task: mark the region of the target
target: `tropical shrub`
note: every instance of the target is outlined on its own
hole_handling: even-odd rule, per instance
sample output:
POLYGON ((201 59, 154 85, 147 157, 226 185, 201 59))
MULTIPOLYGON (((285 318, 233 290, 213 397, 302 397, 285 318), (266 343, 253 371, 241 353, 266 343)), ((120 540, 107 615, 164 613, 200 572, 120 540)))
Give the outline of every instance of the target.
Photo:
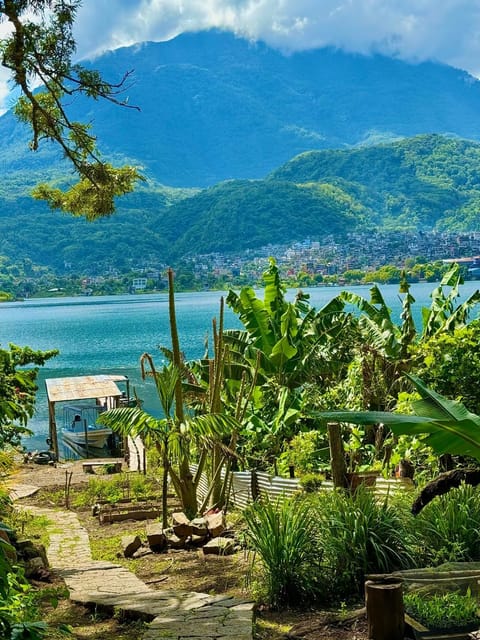
POLYGON ((316 430, 312 430, 307 432, 302 432, 294 436, 290 442, 288 450, 281 454, 279 461, 279 470, 285 473, 290 465, 294 467, 295 474, 299 476, 314 473, 328 466, 330 457, 328 445, 328 441, 325 434, 316 430))
POLYGON ((480 539, 478 535, 480 528, 480 489, 463 483, 460 487, 451 490, 446 494, 438 497, 422 509, 415 522, 418 534, 424 542, 424 547, 428 552, 427 562, 436 565, 449 561, 480 561, 480 539))
POLYGON ((318 568, 319 558, 315 544, 315 535, 312 509, 309 502, 299 499, 293 499, 275 502, 265 501, 252 504, 245 512, 247 528, 245 535, 247 545, 260 558, 261 572, 259 580, 263 598, 273 608, 278 608, 284 605, 301 603, 314 598, 319 589, 319 583, 322 575, 318 568))
POLYGON ((36 380, 39 366, 43 365, 49 359, 58 354, 57 350, 43 351, 35 351, 28 347, 20 347, 10 343, 8 350, 0 347, 0 449, 4 450, 7 445, 19 446, 22 434, 28 433, 26 426, 28 419, 33 416, 37 389, 36 380), (25 368, 31 365, 36 365, 32 368, 25 368))
POLYGON ((434 336, 418 346, 417 353, 419 358, 418 373, 426 385, 445 396, 455 399, 460 399, 470 411, 480 414, 480 350, 478 346, 480 342, 480 320, 475 320, 468 325, 457 329, 452 333, 444 333, 434 336))

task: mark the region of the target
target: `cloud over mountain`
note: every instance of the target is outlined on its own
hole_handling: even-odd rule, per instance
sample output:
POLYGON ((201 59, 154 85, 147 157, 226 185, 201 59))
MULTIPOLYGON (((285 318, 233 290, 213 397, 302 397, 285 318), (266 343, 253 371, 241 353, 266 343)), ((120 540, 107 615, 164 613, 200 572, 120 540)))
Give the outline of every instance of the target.
POLYGON ((333 46, 350 52, 379 53, 411 61, 435 60, 465 69, 476 76, 480 73, 480 41, 477 36, 480 26, 480 3, 470 0, 347 0, 245 0, 114 0, 84 0, 78 19, 76 31, 80 55, 91 55, 97 52, 146 40, 165 40, 185 31, 194 31, 213 27, 224 28, 253 39, 261 39, 271 46, 291 51, 333 46))

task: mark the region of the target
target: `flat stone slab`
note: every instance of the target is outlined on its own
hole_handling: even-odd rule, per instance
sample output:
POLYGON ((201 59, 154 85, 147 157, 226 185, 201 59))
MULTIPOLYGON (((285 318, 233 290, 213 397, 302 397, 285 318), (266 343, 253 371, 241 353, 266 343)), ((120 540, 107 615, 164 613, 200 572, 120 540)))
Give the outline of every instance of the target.
POLYGON ((137 614, 150 622, 142 640, 252 640, 252 630, 254 615, 254 602, 223 595, 213 596, 203 593, 169 590, 153 590, 123 566, 105 561, 94 561, 91 556, 88 534, 74 513, 44 508, 26 507, 32 513, 45 516, 52 521, 48 556, 51 566, 64 580, 70 592, 70 599, 81 604, 98 606, 137 614))

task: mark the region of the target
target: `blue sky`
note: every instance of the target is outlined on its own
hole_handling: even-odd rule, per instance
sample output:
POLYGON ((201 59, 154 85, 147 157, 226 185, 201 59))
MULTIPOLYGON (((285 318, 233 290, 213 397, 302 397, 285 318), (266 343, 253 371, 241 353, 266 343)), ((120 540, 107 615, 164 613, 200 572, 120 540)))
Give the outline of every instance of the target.
MULTIPOLYGON (((84 0, 78 13, 75 31, 79 57, 92 57, 106 50, 146 40, 159 41, 169 39, 182 32, 216 27, 229 29, 242 36, 263 40, 273 47, 287 51, 333 46, 349 51, 367 54, 377 52, 411 61, 435 60, 464 69, 480 77, 480 0, 84 0)), ((8 105, 5 77, 0 68, 0 109, 8 105)), ((0 37, 6 24, 0 23, 0 37)))

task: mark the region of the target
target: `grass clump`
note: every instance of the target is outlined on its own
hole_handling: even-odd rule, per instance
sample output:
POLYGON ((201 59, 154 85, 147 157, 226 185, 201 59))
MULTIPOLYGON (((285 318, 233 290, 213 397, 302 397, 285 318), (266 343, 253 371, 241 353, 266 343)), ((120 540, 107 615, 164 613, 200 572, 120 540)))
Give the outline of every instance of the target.
POLYGON ((355 601, 361 597, 366 573, 386 573, 415 566, 417 542, 411 532, 411 516, 406 505, 386 500, 379 502, 373 493, 363 488, 352 494, 344 491, 320 492, 273 503, 267 501, 254 504, 245 513, 247 528, 245 535, 248 546, 255 551, 261 561, 260 583, 263 588, 263 599, 273 608, 310 601, 318 605, 330 605, 344 601, 355 601))
POLYGON ((469 590, 464 595, 453 591, 441 594, 426 594, 420 590, 405 594, 404 599, 405 608, 408 614, 421 624, 433 631, 440 631, 458 628, 464 628, 480 622, 478 615, 478 603, 469 590))
POLYGON ((359 596, 363 591, 365 575, 369 573, 386 573, 415 566, 414 538, 410 532, 408 523, 412 519, 406 517, 405 507, 385 499, 379 502, 371 491, 360 488, 353 493, 341 491, 325 492, 316 496, 313 500, 316 517, 316 525, 320 533, 318 542, 325 565, 325 572, 329 575, 330 587, 329 593, 338 600, 359 596))
POLYGON ((315 554, 312 515, 310 505, 304 501, 294 499, 275 502, 265 501, 255 503, 245 511, 246 529, 245 536, 248 547, 254 551, 261 561, 261 573, 260 580, 265 601, 273 608, 279 608, 284 605, 293 605, 312 598, 317 589, 318 575, 314 567, 315 554))
POLYGON ((427 562, 434 565, 452 561, 480 561, 480 538, 478 534, 480 527, 480 489, 469 485, 463 484, 456 488, 451 490, 445 495, 438 497, 427 505, 416 518, 416 527, 418 535, 422 538, 424 547, 428 552, 427 562))

